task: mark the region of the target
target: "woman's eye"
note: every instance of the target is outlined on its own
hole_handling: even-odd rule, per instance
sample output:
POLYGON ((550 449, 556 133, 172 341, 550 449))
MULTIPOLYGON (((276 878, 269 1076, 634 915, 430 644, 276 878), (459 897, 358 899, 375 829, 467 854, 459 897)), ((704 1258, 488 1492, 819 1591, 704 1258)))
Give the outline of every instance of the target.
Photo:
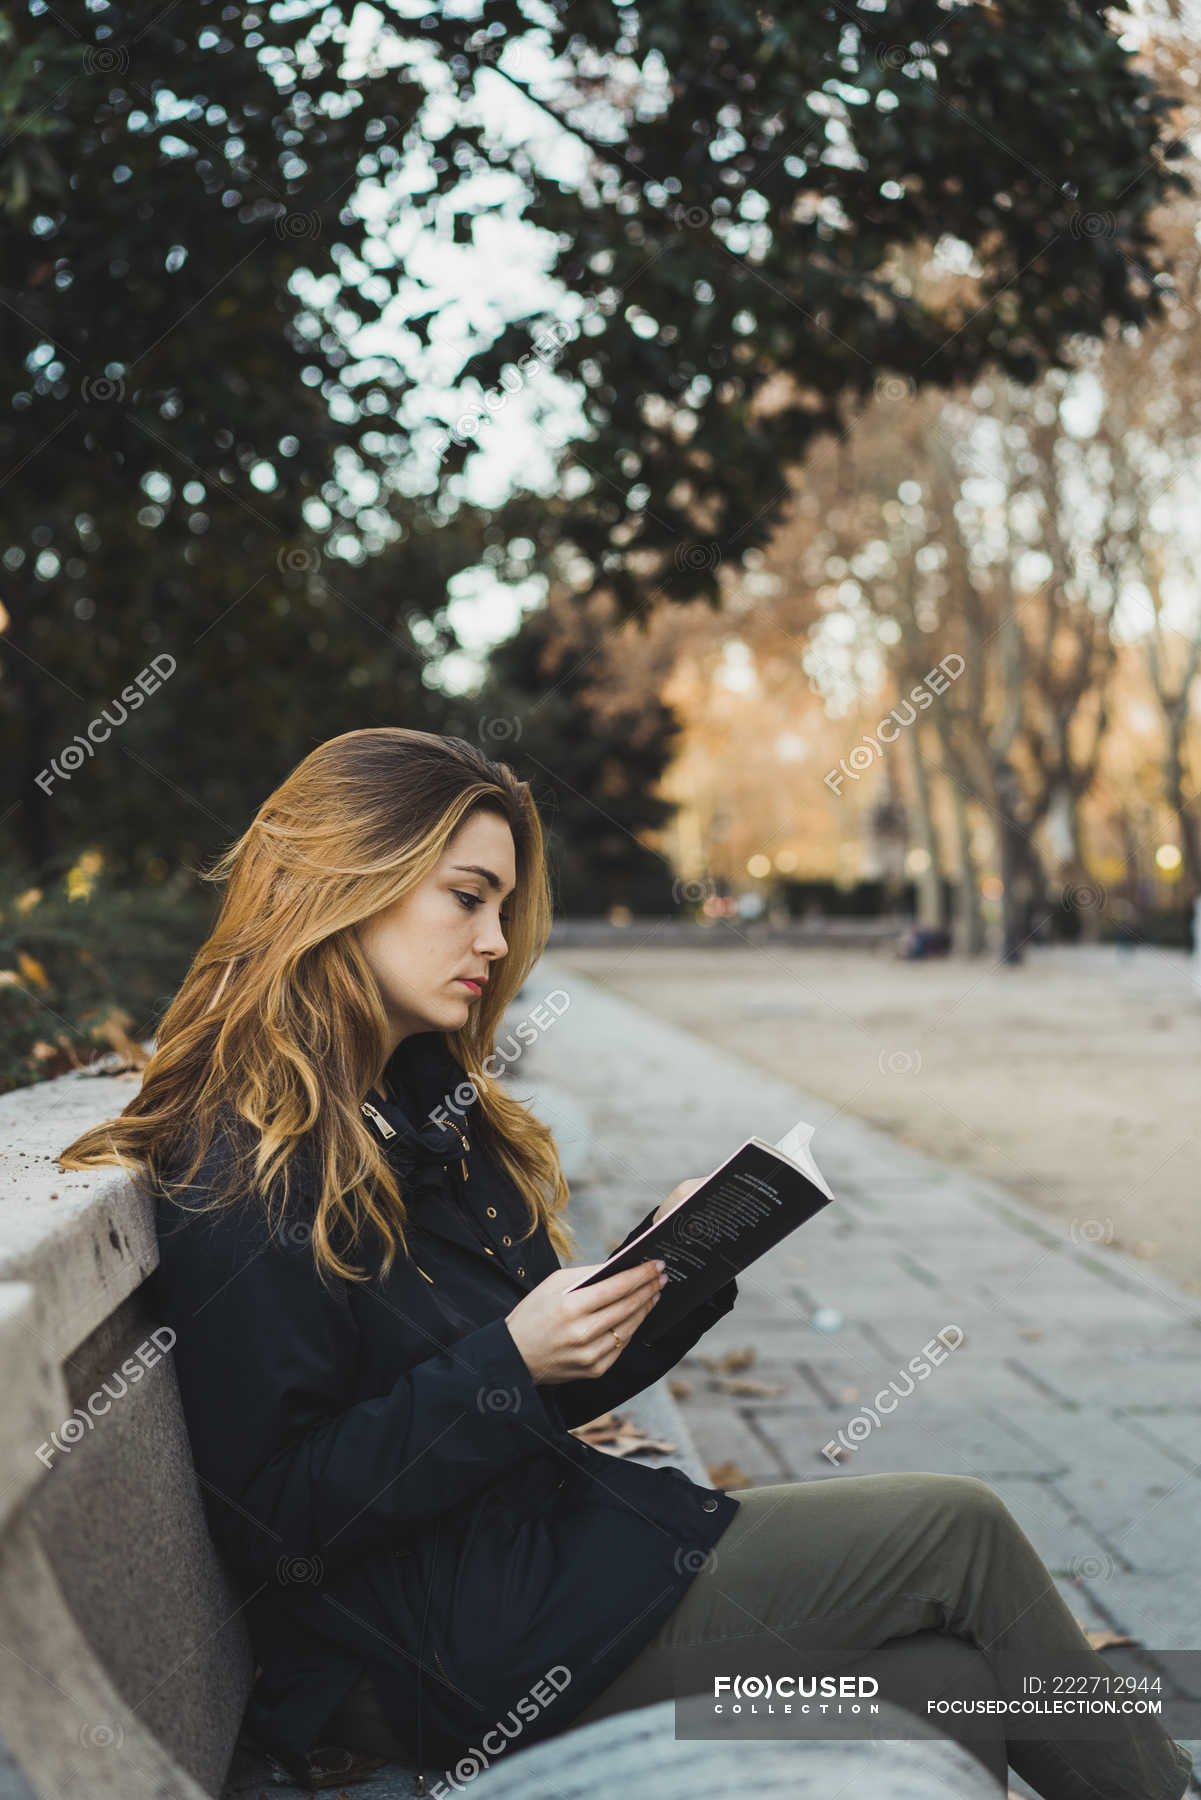
MULTIPOLYGON (((451 890, 460 900, 468 903, 468 910, 472 910, 483 902, 481 897, 459 890, 451 890)), ((507 930, 511 922, 511 915, 501 914, 500 919, 501 928, 507 930)))

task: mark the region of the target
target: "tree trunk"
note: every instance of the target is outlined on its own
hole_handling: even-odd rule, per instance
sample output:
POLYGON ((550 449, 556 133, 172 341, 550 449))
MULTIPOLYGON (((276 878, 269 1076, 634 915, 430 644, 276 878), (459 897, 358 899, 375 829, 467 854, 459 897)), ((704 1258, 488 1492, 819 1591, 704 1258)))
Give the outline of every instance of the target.
POLYGON ((932 811, 930 788, 918 727, 915 723, 907 733, 907 749, 911 776, 917 831, 921 847, 927 854, 927 867, 916 880, 918 901, 917 924, 922 927, 945 928, 947 922, 940 849, 932 811))
POLYGON ((1002 884, 1001 907, 1001 963, 1017 966, 1023 959, 1023 946, 1029 931, 1029 913, 1032 896, 1027 835, 1019 819, 1020 790, 1017 775, 1004 760, 994 764, 994 789, 996 801, 1000 877, 1002 884))
POLYGON ((1188 808, 1196 803, 1197 795, 1187 799, 1184 792, 1184 730, 1188 715, 1187 694, 1183 705, 1167 709, 1167 743, 1165 752, 1163 782, 1165 796, 1177 821, 1182 859, 1182 871, 1189 901, 1195 900, 1201 892, 1201 833, 1195 813, 1188 808))

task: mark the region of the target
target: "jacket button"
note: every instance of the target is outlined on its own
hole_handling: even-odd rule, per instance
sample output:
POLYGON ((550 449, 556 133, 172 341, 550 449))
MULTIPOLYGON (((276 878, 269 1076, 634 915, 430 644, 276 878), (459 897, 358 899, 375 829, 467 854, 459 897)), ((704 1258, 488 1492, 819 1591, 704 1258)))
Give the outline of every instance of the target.
POLYGON ((486 1210, 487 1216, 493 1218, 497 1217, 497 1208, 490 1206, 486 1210))
POLYGON ((511 1245, 512 1241, 511 1236, 507 1235, 504 1235, 502 1241, 507 1246, 511 1245))
POLYGON ((519 1266, 516 1272, 519 1276, 524 1277, 526 1273, 525 1268, 519 1266))
POLYGON ((718 1506, 718 1500, 714 1497, 709 1497, 702 1502, 702 1510, 708 1512, 712 1512, 716 1510, 718 1506))
POLYGON ((485 1246, 486 1253, 493 1255, 495 1255, 495 1252, 489 1246, 485 1246))

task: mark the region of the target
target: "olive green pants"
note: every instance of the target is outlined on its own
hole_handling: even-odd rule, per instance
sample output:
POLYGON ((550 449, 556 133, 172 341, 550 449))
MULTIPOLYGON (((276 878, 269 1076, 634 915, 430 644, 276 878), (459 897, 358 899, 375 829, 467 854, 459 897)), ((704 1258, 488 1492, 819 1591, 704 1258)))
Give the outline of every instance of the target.
MULTIPOLYGON (((931 1698, 954 1689, 974 1658, 983 1678, 959 1693, 1019 1698, 1013 1666, 1037 1659, 1066 1674, 1113 1676, 1114 1670, 1089 1643, 1033 1546, 994 1490, 975 1477, 895 1472, 730 1490, 742 1504, 673 1612, 617 1679, 572 1722, 578 1724, 689 1692, 713 1691, 705 1653, 718 1652, 751 1675, 788 1652, 798 1673, 868 1671, 880 1679, 879 1695, 889 1697, 888 1670, 902 1668, 909 1637, 910 1678, 920 1669, 921 1690, 931 1698)), ((1045 1800, 1181 1800, 1193 1769, 1190 1756, 1150 1714, 1131 1714, 1121 1734, 1089 1739, 1055 1735, 1054 1719, 1040 1738, 1038 1722, 997 1715, 991 1739, 949 1723, 945 1729, 976 1754, 1002 1786, 1009 1766, 1045 1800)), ((909 1710, 930 1724, 924 1705, 909 1710)))

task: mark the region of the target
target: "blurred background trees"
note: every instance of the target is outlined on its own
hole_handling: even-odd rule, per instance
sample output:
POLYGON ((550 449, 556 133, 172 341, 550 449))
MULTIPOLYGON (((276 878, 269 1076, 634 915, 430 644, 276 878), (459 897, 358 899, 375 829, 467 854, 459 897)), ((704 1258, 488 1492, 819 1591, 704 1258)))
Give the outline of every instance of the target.
MULTIPOLYGON (((10 401, 0 419, 0 800, 13 1002, 72 1019, 65 999, 71 909, 98 895, 169 903, 176 919, 209 902, 192 874, 315 742, 370 722, 458 731, 506 757, 534 783, 551 835, 563 910, 698 912, 732 892, 781 913, 814 901, 805 882, 911 898, 923 923, 952 927, 965 950, 993 941, 1005 958, 1048 929, 1184 937, 1180 921, 1201 882, 1196 710, 1201 627, 1193 572, 1197 280, 1196 186, 1176 166, 1197 123, 1194 47, 1174 17, 1029 1, 811 5, 769 19, 754 8, 483 4, 475 14, 324 5, 0 5, 0 349, 10 401), (847 760, 876 725, 947 656, 963 673, 862 769, 847 760), (60 906, 65 936, 30 947, 35 916, 60 906), (152 665, 160 672, 136 708, 119 697, 152 665)), ((158 981, 168 992, 195 919, 158 981)))

